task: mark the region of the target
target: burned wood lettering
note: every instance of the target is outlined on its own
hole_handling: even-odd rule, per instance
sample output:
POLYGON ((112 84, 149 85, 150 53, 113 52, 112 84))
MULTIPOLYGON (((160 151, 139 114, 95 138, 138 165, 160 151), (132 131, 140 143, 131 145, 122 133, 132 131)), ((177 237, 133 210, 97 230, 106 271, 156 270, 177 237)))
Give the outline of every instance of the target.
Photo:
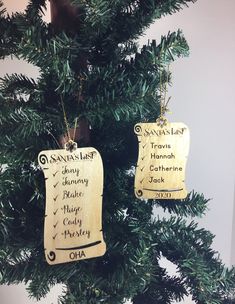
POLYGON ((157 123, 140 123, 135 126, 135 133, 137 134, 139 143, 139 153, 135 179, 135 191, 136 197, 144 199, 183 199, 188 195, 185 187, 185 171, 189 147, 189 129, 182 123, 169 123, 163 127, 157 125, 157 123))
POLYGON ((55 264, 101 256, 105 253, 106 247, 103 239, 102 228, 102 205, 103 183, 103 169, 102 160, 98 151, 93 148, 81 148, 71 152, 64 150, 53 150, 43 151, 39 154, 38 161, 44 173, 46 186, 46 213, 44 227, 44 243, 46 260, 50 264, 55 264))

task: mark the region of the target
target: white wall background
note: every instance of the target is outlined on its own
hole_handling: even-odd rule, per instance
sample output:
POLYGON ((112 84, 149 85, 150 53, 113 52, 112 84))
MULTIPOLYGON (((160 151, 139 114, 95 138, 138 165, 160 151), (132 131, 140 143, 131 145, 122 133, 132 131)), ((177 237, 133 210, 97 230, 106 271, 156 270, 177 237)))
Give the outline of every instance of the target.
MULTIPOLYGON (((190 46, 191 52, 190 57, 178 60, 171 66, 173 77, 173 85, 170 91, 172 97, 170 107, 173 114, 168 118, 172 121, 181 121, 187 124, 191 131, 191 147, 187 170, 187 182, 188 190, 194 189, 198 192, 202 192, 207 197, 212 199, 209 206, 210 210, 204 218, 200 220, 200 226, 207 228, 216 236, 212 247, 219 252, 226 265, 235 264, 235 238, 232 234, 232 230, 235 230, 235 221, 233 224, 235 144, 234 136, 235 124, 235 96, 234 92, 235 84, 234 78, 235 64, 235 41, 234 37, 235 23, 235 0, 198 0, 198 2, 176 14, 164 18, 158 21, 147 30, 145 36, 141 38, 141 43, 145 43, 149 39, 160 39, 161 35, 181 28, 185 35, 190 46)), ((25 286, 0 287, 1 304, 26 304, 35 303, 35 301, 28 299, 24 287, 25 286)), ((36 70, 28 65, 9 60, 0 63, 0 75, 15 72, 21 72, 35 75, 36 70)), ((28 1, 5 0, 4 2, 9 11, 22 10, 28 1)), ((48 298, 38 302, 42 304, 56 304, 57 294, 61 291, 61 286, 55 288, 48 298)), ((182 302, 186 304, 192 303, 191 299, 186 299, 182 302)))
POLYGON ((187 182, 189 190, 194 189, 205 194, 205 196, 212 199, 209 206, 211 211, 200 222, 202 226, 212 231, 215 235, 214 248, 219 251, 225 263, 229 266, 231 259, 232 217, 233 212, 235 147, 234 133, 235 121, 234 71, 235 65, 234 53, 235 49, 235 39, 233 39, 235 26, 234 12, 235 6, 235 0, 201 0, 178 14, 168 17, 152 26, 147 32, 148 39, 156 36, 158 32, 162 33, 179 28, 183 30, 191 49, 191 53, 189 58, 176 61, 172 67, 173 77, 173 86, 171 92, 172 97, 170 108, 173 112, 171 121, 183 121, 188 125, 191 131, 191 148, 188 166, 187 182))

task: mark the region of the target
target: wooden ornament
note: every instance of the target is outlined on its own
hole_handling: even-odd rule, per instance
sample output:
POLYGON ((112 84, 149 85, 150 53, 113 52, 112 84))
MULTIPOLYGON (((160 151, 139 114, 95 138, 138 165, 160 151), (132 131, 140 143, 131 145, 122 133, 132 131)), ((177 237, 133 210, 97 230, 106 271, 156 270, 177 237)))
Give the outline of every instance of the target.
POLYGON ((90 147, 76 149, 72 152, 65 149, 42 151, 38 157, 39 164, 44 172, 46 188, 46 203, 44 229, 44 243, 46 260, 50 264, 56 264, 92 258, 104 255, 106 248, 103 238, 102 227, 102 205, 103 183, 103 166, 101 157, 99 153, 96 149, 90 147))
POLYGON ((184 199, 187 195, 187 191, 185 187, 185 171, 188 153, 189 151, 189 129, 184 123, 168 123, 165 118, 165 121, 158 121, 155 123, 140 123, 135 126, 134 130, 138 137, 139 145, 139 153, 135 179, 135 194, 137 198, 146 199, 184 199))

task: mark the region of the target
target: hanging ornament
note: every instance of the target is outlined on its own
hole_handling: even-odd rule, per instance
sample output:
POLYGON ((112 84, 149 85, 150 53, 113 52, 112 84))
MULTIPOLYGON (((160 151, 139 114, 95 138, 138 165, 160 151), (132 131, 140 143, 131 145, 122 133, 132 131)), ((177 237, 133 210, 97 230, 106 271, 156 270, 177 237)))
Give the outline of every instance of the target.
POLYGON ((40 165, 44 173, 46 188, 46 204, 44 230, 44 243, 46 260, 50 264, 55 264, 101 256, 105 253, 106 247, 103 239, 102 228, 102 204, 103 182, 103 168, 101 156, 97 150, 91 147, 85 148, 76 148, 76 143, 69 142, 66 149, 50 150, 40 152, 38 159, 40 165))
POLYGON ((139 146, 139 152, 135 178, 135 194, 137 198, 146 199, 184 199, 187 195, 187 191, 185 185, 185 172, 190 140, 189 131, 188 127, 182 123, 170 123, 164 115, 167 109, 166 94, 163 101, 161 99, 161 112, 160 116, 155 123, 139 123, 135 125, 134 130, 138 138, 139 146))
POLYGON ((106 245, 103 239, 102 226, 102 206, 103 184, 103 165, 101 157, 98 151, 94 147, 77 148, 77 143, 73 140, 76 136, 77 120, 75 122, 73 139, 72 140, 62 97, 60 103, 63 112, 67 135, 63 137, 66 141, 63 149, 40 151, 38 158, 39 164, 43 171, 45 177, 46 197, 46 202, 44 228, 44 245, 46 261, 50 264, 56 264, 92 258, 104 255, 106 249, 106 245))

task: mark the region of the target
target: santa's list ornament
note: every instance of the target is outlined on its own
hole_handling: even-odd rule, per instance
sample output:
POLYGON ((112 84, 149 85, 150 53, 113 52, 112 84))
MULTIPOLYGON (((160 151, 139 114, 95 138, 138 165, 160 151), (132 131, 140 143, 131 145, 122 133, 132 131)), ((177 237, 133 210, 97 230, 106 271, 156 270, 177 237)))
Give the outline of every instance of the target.
POLYGON ((72 152, 65 150, 51 150, 39 152, 38 161, 44 173, 46 188, 46 204, 44 230, 44 243, 46 260, 50 264, 57 264, 96 257, 104 255, 106 248, 103 238, 102 227, 102 205, 103 183, 103 166, 101 157, 99 153, 96 149, 90 147, 76 149, 72 152))
POLYGON ((139 143, 139 153, 135 179, 135 194, 137 198, 148 199, 184 199, 187 195, 187 191, 185 187, 185 171, 188 153, 189 151, 189 129, 184 123, 170 123, 164 118, 159 118, 156 123, 140 123, 135 126, 134 130, 137 135, 139 143))

